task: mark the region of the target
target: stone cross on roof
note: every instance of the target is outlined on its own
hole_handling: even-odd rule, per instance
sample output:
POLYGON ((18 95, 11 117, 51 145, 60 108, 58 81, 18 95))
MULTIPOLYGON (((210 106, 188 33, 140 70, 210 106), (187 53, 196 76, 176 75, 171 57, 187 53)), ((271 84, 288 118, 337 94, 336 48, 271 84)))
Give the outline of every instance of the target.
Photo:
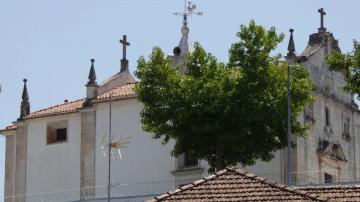
POLYGON ((130 44, 127 40, 127 36, 125 35, 123 35, 123 39, 120 40, 120 42, 123 46, 123 59, 126 60, 126 46, 130 46, 130 44))
POLYGON ((120 72, 128 71, 128 60, 126 58, 126 46, 130 46, 130 44, 127 40, 127 36, 125 35, 123 35, 123 39, 120 40, 120 42, 123 46, 123 58, 121 60, 121 68, 120 72))
POLYGON ((326 28, 324 26, 324 15, 326 15, 326 13, 323 8, 319 8, 321 9, 318 9, 318 11, 320 14, 320 19, 321 17, 320 21, 320 25, 319 32, 325 32, 326 30, 326 28))

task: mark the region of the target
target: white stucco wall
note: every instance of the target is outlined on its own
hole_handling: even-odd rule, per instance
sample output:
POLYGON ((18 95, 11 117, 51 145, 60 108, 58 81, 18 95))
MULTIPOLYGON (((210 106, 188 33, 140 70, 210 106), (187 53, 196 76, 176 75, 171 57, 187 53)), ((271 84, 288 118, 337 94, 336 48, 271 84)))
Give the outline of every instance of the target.
POLYGON ((76 190, 58 193, 52 193, 47 196, 43 195, 45 201, 51 199, 79 199, 79 190, 76 189, 80 188, 80 120, 80 114, 73 114, 28 120, 27 166, 26 173, 26 191, 30 196, 27 197, 27 201, 39 201, 40 199, 38 195, 31 196, 32 194, 56 191, 74 189, 76 190), (46 135, 47 123, 66 120, 68 121, 68 142, 63 143, 47 145, 46 140, 46 135))
MULTIPOLYGON (((117 102, 113 102, 112 109, 112 128, 113 134, 120 135, 127 137, 131 137, 126 149, 122 149, 123 160, 113 160, 111 168, 112 172, 111 180, 115 183, 120 183, 124 184, 131 183, 141 183, 167 181, 173 181, 174 178, 170 172, 175 169, 175 159, 171 157, 170 152, 173 147, 173 143, 162 145, 160 141, 152 139, 150 135, 142 130, 140 119, 140 113, 143 105, 135 99, 130 99, 117 102)), ((103 156, 101 148, 101 142, 104 136, 108 137, 109 129, 109 103, 103 103, 98 105, 97 104, 96 117, 97 121, 96 128, 96 186, 103 186, 108 184, 108 160, 103 156)), ((97 189, 97 195, 101 195, 105 190, 97 189)))
POLYGON ((285 174, 284 167, 284 153, 283 155, 284 150, 278 150, 278 151, 274 153, 274 157, 271 161, 267 162, 259 160, 257 160, 255 164, 251 166, 242 167, 241 165, 238 165, 239 168, 251 173, 255 174, 259 176, 264 177, 270 180, 282 183, 285 183, 284 174, 285 174))

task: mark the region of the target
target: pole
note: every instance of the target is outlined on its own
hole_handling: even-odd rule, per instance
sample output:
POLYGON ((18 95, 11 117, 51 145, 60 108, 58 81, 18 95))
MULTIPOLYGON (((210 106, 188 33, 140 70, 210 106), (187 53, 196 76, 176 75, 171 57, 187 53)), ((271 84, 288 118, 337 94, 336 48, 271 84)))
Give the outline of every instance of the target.
POLYGON ((111 194, 111 162, 111 135, 111 130, 112 126, 111 123, 112 118, 111 120, 112 113, 111 115, 112 109, 112 96, 110 93, 110 97, 109 114, 109 135, 108 156, 108 202, 110 202, 111 194))
POLYGON ((287 153, 288 175, 288 185, 291 186, 292 184, 292 173, 291 154, 291 99, 290 95, 291 90, 290 81, 291 77, 290 70, 290 66, 288 63, 288 72, 287 89, 288 93, 287 106, 288 117, 287 118, 287 153))

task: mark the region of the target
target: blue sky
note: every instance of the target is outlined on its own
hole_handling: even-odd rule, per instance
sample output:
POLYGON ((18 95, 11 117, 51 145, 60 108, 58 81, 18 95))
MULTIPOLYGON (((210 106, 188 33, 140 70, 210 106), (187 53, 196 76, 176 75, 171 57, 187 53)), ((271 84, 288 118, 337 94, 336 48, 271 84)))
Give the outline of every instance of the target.
MULTIPOLYGON (((0 82, 2 89, 0 96, 0 129, 18 118, 22 86, 22 79, 27 77, 31 108, 31 112, 51 105, 62 103, 64 99, 77 99, 85 96, 85 85, 90 65, 90 58, 96 58, 95 66, 98 82, 103 80, 119 71, 121 50, 118 41, 123 34, 127 34, 131 45, 128 51, 131 72, 135 71, 137 58, 141 55, 148 56, 153 46, 160 46, 166 53, 171 53, 173 48, 178 44, 180 37, 181 18, 172 15, 173 12, 182 11, 183 7, 183 0, 109 0, 105 1, 85 0, 63 0, 59 1, 39 0, 13 0, 9 1, 0 1, 0 82)), ((295 28, 294 36, 297 52, 300 53, 306 46, 309 34, 316 32, 319 25, 320 18, 317 9, 322 7, 326 10, 325 25, 339 41, 340 46, 344 52, 351 51, 353 39, 360 39, 360 27, 355 23, 360 16, 358 12, 360 1, 356 0, 339 1, 319 0, 274 0, 270 1, 260 0, 245 1, 241 0, 209 1, 201 0, 193 0, 199 11, 204 11, 204 16, 189 18, 190 34, 191 40, 200 42, 206 50, 212 53, 221 61, 226 62, 229 47, 236 39, 236 33, 239 29, 239 24, 247 24, 251 18, 268 28, 273 25, 281 32, 288 33, 289 28, 295 28)), ((3 196, 3 188, 4 144, 0 137, 0 195, 3 196)), ((276 51, 285 55, 288 36, 276 51)))

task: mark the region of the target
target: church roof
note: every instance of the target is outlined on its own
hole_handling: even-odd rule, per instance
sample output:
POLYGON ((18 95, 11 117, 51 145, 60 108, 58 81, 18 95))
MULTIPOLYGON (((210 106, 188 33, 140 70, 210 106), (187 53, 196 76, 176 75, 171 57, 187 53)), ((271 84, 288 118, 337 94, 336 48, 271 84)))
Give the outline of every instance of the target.
MULTIPOLYGON (((85 98, 69 102, 65 102, 65 103, 53 106, 33 112, 26 116, 25 119, 31 119, 50 116, 66 114, 72 113, 76 112, 83 107, 83 103, 84 103, 86 99, 85 98)), ((112 95, 112 100, 114 101, 121 100, 129 98, 133 98, 136 97, 134 89, 135 85, 134 83, 130 84, 126 84, 122 86, 117 87, 105 93, 98 95, 96 99, 92 100, 92 103, 97 103, 108 102, 110 99, 110 95, 112 95)), ((16 129, 16 125, 11 125, 0 131, 7 131, 16 129)))
POLYGON ((301 187, 297 189, 304 191, 308 193, 315 194, 333 201, 359 201, 360 195, 360 185, 329 185, 325 186, 315 186, 301 187))
POLYGON ((30 113, 29 115, 25 117, 25 119, 29 119, 42 117, 56 115, 65 114, 75 112, 77 111, 77 109, 81 108, 83 103, 84 103, 85 99, 81 99, 77 100, 69 102, 65 102, 65 103, 53 106, 43 109, 30 113))
POLYGON ((294 189, 282 184, 276 183, 235 168, 227 168, 212 175, 179 188, 172 192, 167 193, 149 201, 149 202, 164 201, 328 201, 316 194, 310 194, 304 191, 294 189))
POLYGON ((13 124, 8 126, 7 126, 3 129, 0 130, 0 132, 9 131, 16 130, 17 127, 13 124))

